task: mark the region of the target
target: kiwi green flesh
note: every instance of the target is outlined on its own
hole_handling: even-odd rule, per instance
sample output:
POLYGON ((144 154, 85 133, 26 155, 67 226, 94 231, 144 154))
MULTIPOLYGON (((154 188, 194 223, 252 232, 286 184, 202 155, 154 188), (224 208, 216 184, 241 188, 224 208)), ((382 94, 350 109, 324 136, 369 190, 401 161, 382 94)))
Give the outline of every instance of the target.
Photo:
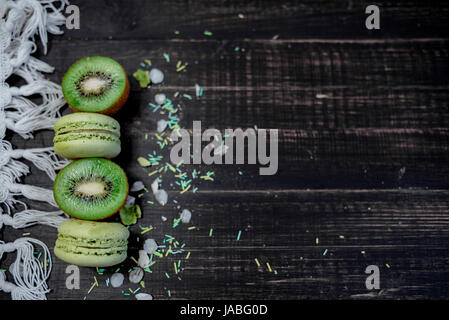
POLYGON ((128 192, 128 185, 126 176, 123 170, 116 164, 111 161, 101 158, 88 158, 75 161, 60 171, 54 182, 54 197, 56 202, 61 209, 68 214, 76 218, 87 220, 96 220, 103 219, 116 213, 125 203, 128 192))
POLYGON ((126 85, 126 74, 120 64, 110 58, 104 57, 87 57, 79 60, 72 65, 65 75, 62 82, 62 90, 65 98, 70 106, 80 111, 91 112, 98 112, 107 109, 115 103, 122 95, 125 91, 126 85), (84 89, 88 81, 105 84, 100 86, 99 90, 87 91, 84 89))

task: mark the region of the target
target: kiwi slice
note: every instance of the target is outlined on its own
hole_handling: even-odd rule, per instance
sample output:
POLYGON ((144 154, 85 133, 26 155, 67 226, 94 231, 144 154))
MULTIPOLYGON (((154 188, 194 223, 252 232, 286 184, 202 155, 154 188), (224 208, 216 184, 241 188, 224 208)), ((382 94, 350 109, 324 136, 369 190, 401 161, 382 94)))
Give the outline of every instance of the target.
POLYGON ((62 89, 64 97, 71 108, 76 112, 94 112, 111 115, 117 112, 124 104, 128 97, 130 88, 126 73, 121 65, 113 59, 106 57, 96 56, 94 57, 86 57, 75 62, 64 75, 62 83, 62 89))
POLYGON ((74 161, 59 172, 54 183, 54 199, 62 211, 76 218, 87 220, 98 220, 106 218, 114 214, 120 210, 125 203, 128 193, 128 184, 126 175, 121 167, 109 160, 101 158, 86 158, 80 160, 74 161))

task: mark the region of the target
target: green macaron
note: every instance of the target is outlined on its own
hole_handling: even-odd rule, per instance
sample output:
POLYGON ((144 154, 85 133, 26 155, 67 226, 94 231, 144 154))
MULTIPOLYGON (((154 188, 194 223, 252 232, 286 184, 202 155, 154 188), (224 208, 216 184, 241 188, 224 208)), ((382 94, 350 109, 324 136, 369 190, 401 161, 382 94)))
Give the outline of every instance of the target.
POLYGON ((54 149, 57 154, 68 159, 74 159, 92 157, 97 157, 112 158, 118 155, 121 151, 120 138, 120 125, 116 120, 106 115, 94 113, 74 113, 62 117, 57 120, 54 125, 55 136, 54 137, 54 149))
POLYGON ((73 219, 65 221, 58 226, 58 237, 55 244, 54 251, 55 255, 60 259, 68 263, 80 266, 97 267, 106 267, 115 265, 124 261, 127 256, 127 248, 129 233, 128 229, 119 223, 97 222, 73 219))

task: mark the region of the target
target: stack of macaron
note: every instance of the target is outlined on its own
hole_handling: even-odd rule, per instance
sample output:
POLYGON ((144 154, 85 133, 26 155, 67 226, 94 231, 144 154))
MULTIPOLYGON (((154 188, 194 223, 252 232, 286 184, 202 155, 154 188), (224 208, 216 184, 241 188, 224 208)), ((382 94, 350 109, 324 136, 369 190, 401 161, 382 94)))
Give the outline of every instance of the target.
POLYGON ((82 266, 105 267, 120 263, 126 259, 129 230, 120 223, 98 222, 117 213, 125 203, 128 195, 128 181, 125 173, 120 166, 109 160, 117 156, 121 151, 120 140, 120 124, 112 117, 125 103, 129 94, 129 83, 126 73, 119 63, 107 57, 88 57, 79 60, 72 65, 63 78, 62 89, 66 101, 75 112, 64 116, 57 120, 54 125, 54 149, 57 154, 74 161, 60 171, 54 182, 54 198, 60 209, 75 219, 67 220, 59 225, 54 252, 57 257, 69 263, 82 266))

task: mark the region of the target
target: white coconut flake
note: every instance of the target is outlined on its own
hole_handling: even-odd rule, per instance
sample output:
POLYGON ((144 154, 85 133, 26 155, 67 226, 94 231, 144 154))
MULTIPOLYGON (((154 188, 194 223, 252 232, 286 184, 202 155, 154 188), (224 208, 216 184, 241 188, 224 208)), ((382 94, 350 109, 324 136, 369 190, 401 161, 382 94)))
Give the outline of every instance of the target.
POLYGON ((156 241, 153 239, 146 239, 144 243, 143 249, 147 254, 151 254, 158 249, 158 245, 156 241))
POLYGON ((128 195, 126 201, 126 205, 134 205, 136 200, 136 198, 132 196, 128 195))
POLYGON ((143 293, 139 293, 135 295, 135 298, 138 300, 153 300, 153 296, 151 294, 143 293))
POLYGON ((166 120, 162 119, 157 122, 157 131, 158 133, 162 133, 166 128, 168 124, 168 122, 166 120))
POLYGON ((162 93, 159 93, 155 95, 154 99, 156 103, 156 104, 160 105, 164 104, 166 99, 166 95, 162 93))
POLYGON ((153 68, 150 72, 149 76, 150 76, 151 83, 156 84, 162 83, 164 79, 164 75, 162 71, 156 68, 153 68))
POLYGON ((181 214, 181 219, 182 223, 185 223, 186 224, 190 222, 192 214, 190 210, 186 209, 184 209, 181 214))
POLYGON ((143 190, 145 187, 142 181, 136 181, 136 183, 135 181, 130 189, 131 192, 137 192, 143 190))
POLYGON ((142 268, 139 267, 133 270, 129 273, 129 281, 136 284, 140 282, 143 278, 144 274, 144 272, 142 268))
POLYGON ((151 185, 151 188, 154 195, 159 189, 159 178, 156 178, 151 185))
POLYGON ((114 273, 110 278, 110 283, 112 287, 116 288, 121 287, 124 281, 124 275, 121 273, 114 273))
POLYGON ((139 257, 138 262, 140 267, 146 269, 144 268, 148 268, 150 264, 150 259, 146 251, 144 250, 139 250, 139 257))
POLYGON ((163 189, 159 189, 161 190, 157 190, 154 194, 157 201, 163 206, 167 203, 168 199, 168 195, 166 191, 163 189))

